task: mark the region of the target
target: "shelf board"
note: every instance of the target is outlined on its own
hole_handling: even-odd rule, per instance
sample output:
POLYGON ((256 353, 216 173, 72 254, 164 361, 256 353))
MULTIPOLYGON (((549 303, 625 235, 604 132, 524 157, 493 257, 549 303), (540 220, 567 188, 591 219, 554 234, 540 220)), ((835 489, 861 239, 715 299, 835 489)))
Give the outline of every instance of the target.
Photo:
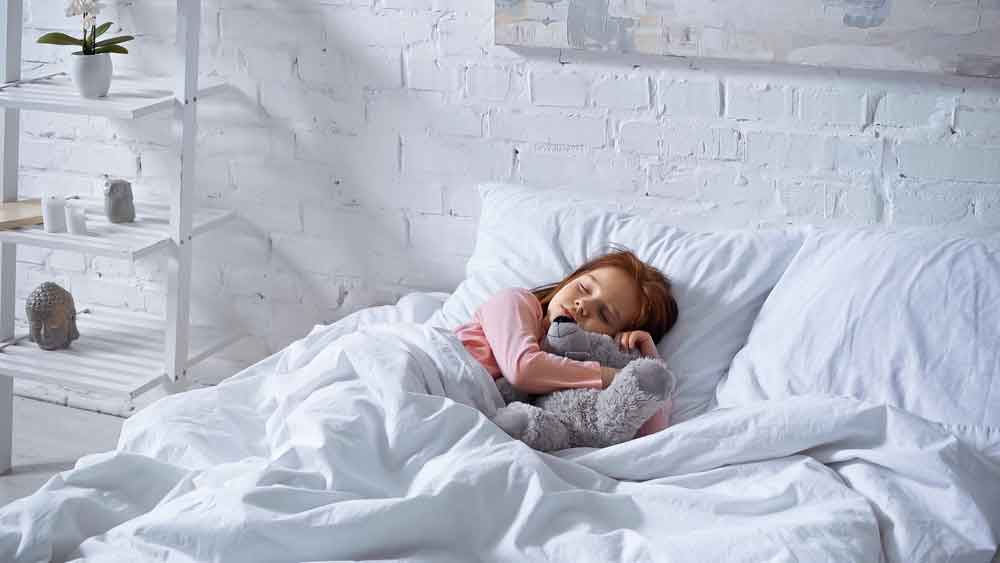
MULTIPOLYGON (((0 348, 0 374, 12 376, 16 382, 23 379, 50 389, 36 398, 51 400, 51 386, 76 391, 76 396, 87 395, 101 397, 103 402, 109 404, 128 404, 138 396, 165 381, 164 354, 165 322, 153 315, 102 307, 79 308, 77 323, 81 336, 66 350, 44 351, 26 338, 27 326, 19 322, 23 335, 0 348)), ((188 368, 244 336, 240 333, 229 333, 203 327, 191 327, 191 350, 188 368)), ((23 388, 17 394, 26 394, 23 388)))
MULTIPOLYGON (((92 255, 103 256, 133 261, 158 251, 171 247, 173 243, 169 230, 169 206, 165 204, 136 202, 136 222, 115 224, 108 221, 103 212, 103 199, 81 197, 80 202, 86 211, 88 235, 75 235, 67 233, 46 233, 41 225, 0 231, 0 242, 22 244, 57 249, 76 251, 92 255)), ((194 213, 192 233, 198 235, 214 228, 236 216, 232 210, 203 209, 194 213)))
MULTIPOLYGON (((64 74, 47 79, 0 88, 0 107, 15 109, 100 116, 124 119, 135 119, 172 108, 176 105, 171 78, 144 78, 126 74, 113 76, 109 95, 105 98, 87 99, 80 96, 68 75, 64 74)), ((225 83, 217 79, 203 78, 198 81, 200 85, 198 96, 202 98, 223 91, 225 83)))

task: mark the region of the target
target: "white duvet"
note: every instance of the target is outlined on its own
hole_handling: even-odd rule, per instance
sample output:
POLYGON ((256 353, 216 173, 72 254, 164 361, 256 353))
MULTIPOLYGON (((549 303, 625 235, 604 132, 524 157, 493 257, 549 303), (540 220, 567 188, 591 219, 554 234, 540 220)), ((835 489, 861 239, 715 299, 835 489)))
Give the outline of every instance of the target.
POLYGON ((456 561, 760 561, 845 562, 990 561, 1000 534, 1000 469, 934 424, 897 409, 833 397, 800 397, 711 412, 645 438, 602 450, 571 449, 554 456, 538 453, 508 437, 486 418, 502 403, 493 383, 447 331, 402 322, 359 327, 356 316, 316 331, 283 352, 214 387, 167 397, 126 421, 117 451, 85 457, 33 495, 0 509, 0 561, 189 562, 290 562, 355 560, 456 561))

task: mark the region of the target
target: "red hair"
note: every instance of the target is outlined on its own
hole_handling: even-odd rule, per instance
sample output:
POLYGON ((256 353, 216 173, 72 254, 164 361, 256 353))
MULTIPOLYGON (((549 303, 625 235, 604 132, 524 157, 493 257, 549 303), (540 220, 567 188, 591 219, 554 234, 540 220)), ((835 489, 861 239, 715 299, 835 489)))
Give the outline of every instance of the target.
POLYGON ((602 267, 614 267, 624 272, 635 281, 639 288, 640 300, 639 314, 632 325, 635 330, 645 330, 658 342, 676 323, 679 313, 678 306, 673 296, 671 284, 668 278, 657 269, 643 262, 632 252, 626 249, 619 249, 589 260, 559 282, 531 289, 532 293, 541 303, 544 315, 548 314, 547 307, 553 296, 577 277, 602 267))

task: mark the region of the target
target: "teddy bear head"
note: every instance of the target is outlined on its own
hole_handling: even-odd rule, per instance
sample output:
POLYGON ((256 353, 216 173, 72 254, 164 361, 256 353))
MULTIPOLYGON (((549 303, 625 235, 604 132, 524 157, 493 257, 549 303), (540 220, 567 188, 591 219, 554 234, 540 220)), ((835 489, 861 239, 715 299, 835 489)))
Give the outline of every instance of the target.
POLYGON ((615 341, 610 337, 601 333, 587 332, 568 316, 560 316, 554 320, 550 326, 542 345, 543 350, 564 357, 578 361, 596 361, 603 366, 618 368, 622 368, 634 359, 641 355, 637 350, 621 351, 615 341))

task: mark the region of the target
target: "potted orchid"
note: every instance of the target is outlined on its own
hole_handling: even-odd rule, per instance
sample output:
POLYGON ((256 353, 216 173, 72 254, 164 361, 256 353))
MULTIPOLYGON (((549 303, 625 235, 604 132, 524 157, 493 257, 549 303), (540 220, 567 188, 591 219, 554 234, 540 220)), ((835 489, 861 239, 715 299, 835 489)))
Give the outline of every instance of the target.
POLYGON ((98 41, 98 38, 109 30, 113 23, 107 22, 97 26, 97 16, 104 5, 95 0, 70 0, 66 10, 67 17, 82 16, 83 24, 83 38, 77 38, 61 32, 51 32, 40 37, 36 42, 46 44, 80 46, 81 50, 73 53, 70 68, 70 74, 81 95, 86 98, 105 97, 109 91, 113 69, 110 57, 111 53, 127 54, 128 50, 120 44, 134 39, 133 35, 124 35, 98 41))

